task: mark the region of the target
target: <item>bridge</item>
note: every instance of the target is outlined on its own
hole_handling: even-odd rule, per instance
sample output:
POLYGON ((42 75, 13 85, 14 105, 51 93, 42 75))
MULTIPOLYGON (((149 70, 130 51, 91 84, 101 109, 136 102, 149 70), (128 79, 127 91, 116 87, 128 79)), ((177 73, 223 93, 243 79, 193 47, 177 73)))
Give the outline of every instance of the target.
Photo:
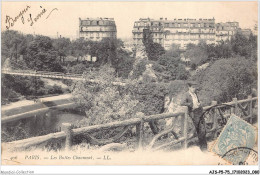
MULTIPOLYGON (((63 79, 74 80, 78 81, 82 81, 84 80, 92 83, 96 83, 100 84, 104 83, 104 82, 97 80, 92 79, 88 79, 84 78, 83 74, 74 74, 70 73, 54 72, 42 71, 24 70, 19 70, 5 69, 6 68, 2 69, 2 74, 16 75, 21 76, 26 76, 41 77, 46 78, 63 79)), ((113 85, 121 86, 125 86, 125 83, 121 82, 112 82, 113 85)))
MULTIPOLYGON (((61 79, 78 80, 84 80, 84 77, 83 79, 82 74, 74 74, 68 73, 54 72, 42 71, 24 70, 18 70, 6 69, 2 69, 2 74, 16 75, 23 76, 32 76, 37 77, 50 78, 61 79)), ((92 81, 91 79, 90 81, 92 81)))
MULTIPOLYGON (((28 70, 27 66, 21 65, 9 59, 2 68, 2 74, 7 74, 11 75, 24 76, 41 77, 45 78, 62 79, 82 81, 84 80, 92 83, 96 83, 100 84, 105 82, 93 79, 88 79, 84 78, 84 74, 75 74, 71 73, 55 72, 44 71, 28 70), (12 64, 12 65, 10 64, 11 62, 12 64)), ((113 85, 121 86, 125 86, 125 83, 121 82, 112 82, 113 85)))

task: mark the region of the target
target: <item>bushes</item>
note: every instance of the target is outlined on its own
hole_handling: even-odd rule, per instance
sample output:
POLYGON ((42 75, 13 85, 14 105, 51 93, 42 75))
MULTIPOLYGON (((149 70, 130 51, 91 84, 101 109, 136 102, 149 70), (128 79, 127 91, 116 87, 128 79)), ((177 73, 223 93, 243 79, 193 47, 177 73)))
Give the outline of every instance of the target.
POLYGON ((61 87, 56 85, 52 86, 46 86, 44 82, 39 78, 31 77, 24 77, 8 75, 2 75, 2 82, 1 80, 2 86, 1 85, 2 95, 2 104, 5 104, 11 102, 18 101, 22 95, 28 98, 36 96, 40 96, 50 94, 62 94, 63 92, 62 88, 61 87))
POLYGON ((145 83, 141 83, 137 84, 138 83, 129 84, 126 88, 127 92, 128 90, 134 98, 135 99, 139 101, 143 106, 142 112, 146 115, 158 114, 163 112, 164 106, 164 101, 165 95, 169 93, 169 90, 167 84, 161 83, 149 83, 143 82, 145 83))
POLYGON ((86 80, 86 81, 80 81, 75 84, 73 90, 72 88, 72 93, 74 97, 74 101, 81 106, 81 110, 85 111, 86 115, 86 118, 82 120, 79 124, 81 126, 86 126, 90 125, 106 123, 114 121, 124 120, 130 118, 135 117, 137 112, 141 111, 142 105, 140 105, 138 101, 134 99, 127 93, 120 93, 117 86, 112 85, 112 82, 115 81, 115 70, 107 66, 103 66, 99 71, 95 72, 91 72, 84 75, 86 80), (94 84, 87 81, 88 79, 94 79, 103 83, 94 84))
POLYGON ((236 97, 240 99, 246 98, 251 92, 251 89, 256 86, 257 78, 255 73, 257 69, 256 65, 241 57, 236 58, 222 59, 215 62, 203 72, 196 78, 201 86, 201 90, 199 92, 199 96, 204 104, 209 104, 213 100, 220 102, 227 102, 232 100, 232 98, 236 97))
POLYGON ((151 62, 145 59, 140 59, 142 60, 138 60, 138 61, 133 67, 132 73, 130 77, 129 78, 133 79, 137 79, 142 75, 146 68, 146 65, 150 63, 151 62))
POLYGON ((56 85, 48 87, 47 86, 48 90, 48 94, 62 94, 63 92, 62 88, 59 86, 56 85))

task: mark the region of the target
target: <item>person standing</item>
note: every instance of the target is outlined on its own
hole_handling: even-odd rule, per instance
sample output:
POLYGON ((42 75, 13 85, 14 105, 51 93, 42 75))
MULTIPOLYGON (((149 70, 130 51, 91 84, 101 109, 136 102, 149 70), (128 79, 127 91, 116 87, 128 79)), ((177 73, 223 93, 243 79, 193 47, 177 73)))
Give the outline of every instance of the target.
POLYGON ((205 124, 205 120, 203 116, 202 117, 203 111, 203 109, 201 105, 198 97, 196 93, 196 89, 197 83, 195 82, 189 82, 187 83, 189 91, 185 93, 182 99, 181 104, 183 106, 187 106, 189 115, 190 116, 192 120, 198 136, 199 144, 201 151, 207 151, 206 129, 205 124))

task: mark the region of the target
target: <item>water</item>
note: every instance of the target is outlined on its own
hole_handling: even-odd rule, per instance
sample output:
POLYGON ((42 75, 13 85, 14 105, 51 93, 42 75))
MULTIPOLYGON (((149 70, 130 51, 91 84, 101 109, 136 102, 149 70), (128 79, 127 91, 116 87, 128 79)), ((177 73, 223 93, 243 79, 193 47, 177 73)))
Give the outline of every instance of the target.
POLYGON ((61 131, 62 122, 63 123, 67 123, 76 124, 77 122, 85 117, 84 115, 74 114, 76 113, 61 111, 55 110, 51 110, 47 112, 47 113, 39 115, 33 116, 29 118, 19 120, 10 122, 8 123, 2 124, 2 142, 8 142, 16 140, 19 140, 27 138, 39 136, 61 131))

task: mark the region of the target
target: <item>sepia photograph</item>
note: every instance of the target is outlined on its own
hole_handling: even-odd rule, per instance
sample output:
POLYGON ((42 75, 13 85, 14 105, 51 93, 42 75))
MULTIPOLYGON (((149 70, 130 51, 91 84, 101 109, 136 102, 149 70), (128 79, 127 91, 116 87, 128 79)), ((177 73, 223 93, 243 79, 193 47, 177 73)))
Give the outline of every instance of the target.
MULTIPOLYGON (((258 50, 258 1, 193 1, 189 2, 171 1, 166 2, 144 1, 122 2, 82 1, 78 2, 62 1, 31 1, 15 2, 1 1, 1 161, 1 165, 183 165, 183 169, 190 165, 253 165, 258 166, 258 50)), ((252 174, 259 174, 259 168, 247 170, 252 174)), ((224 170, 225 174, 239 174, 235 171, 224 170)), ((209 174, 221 173, 213 170, 209 174)))

